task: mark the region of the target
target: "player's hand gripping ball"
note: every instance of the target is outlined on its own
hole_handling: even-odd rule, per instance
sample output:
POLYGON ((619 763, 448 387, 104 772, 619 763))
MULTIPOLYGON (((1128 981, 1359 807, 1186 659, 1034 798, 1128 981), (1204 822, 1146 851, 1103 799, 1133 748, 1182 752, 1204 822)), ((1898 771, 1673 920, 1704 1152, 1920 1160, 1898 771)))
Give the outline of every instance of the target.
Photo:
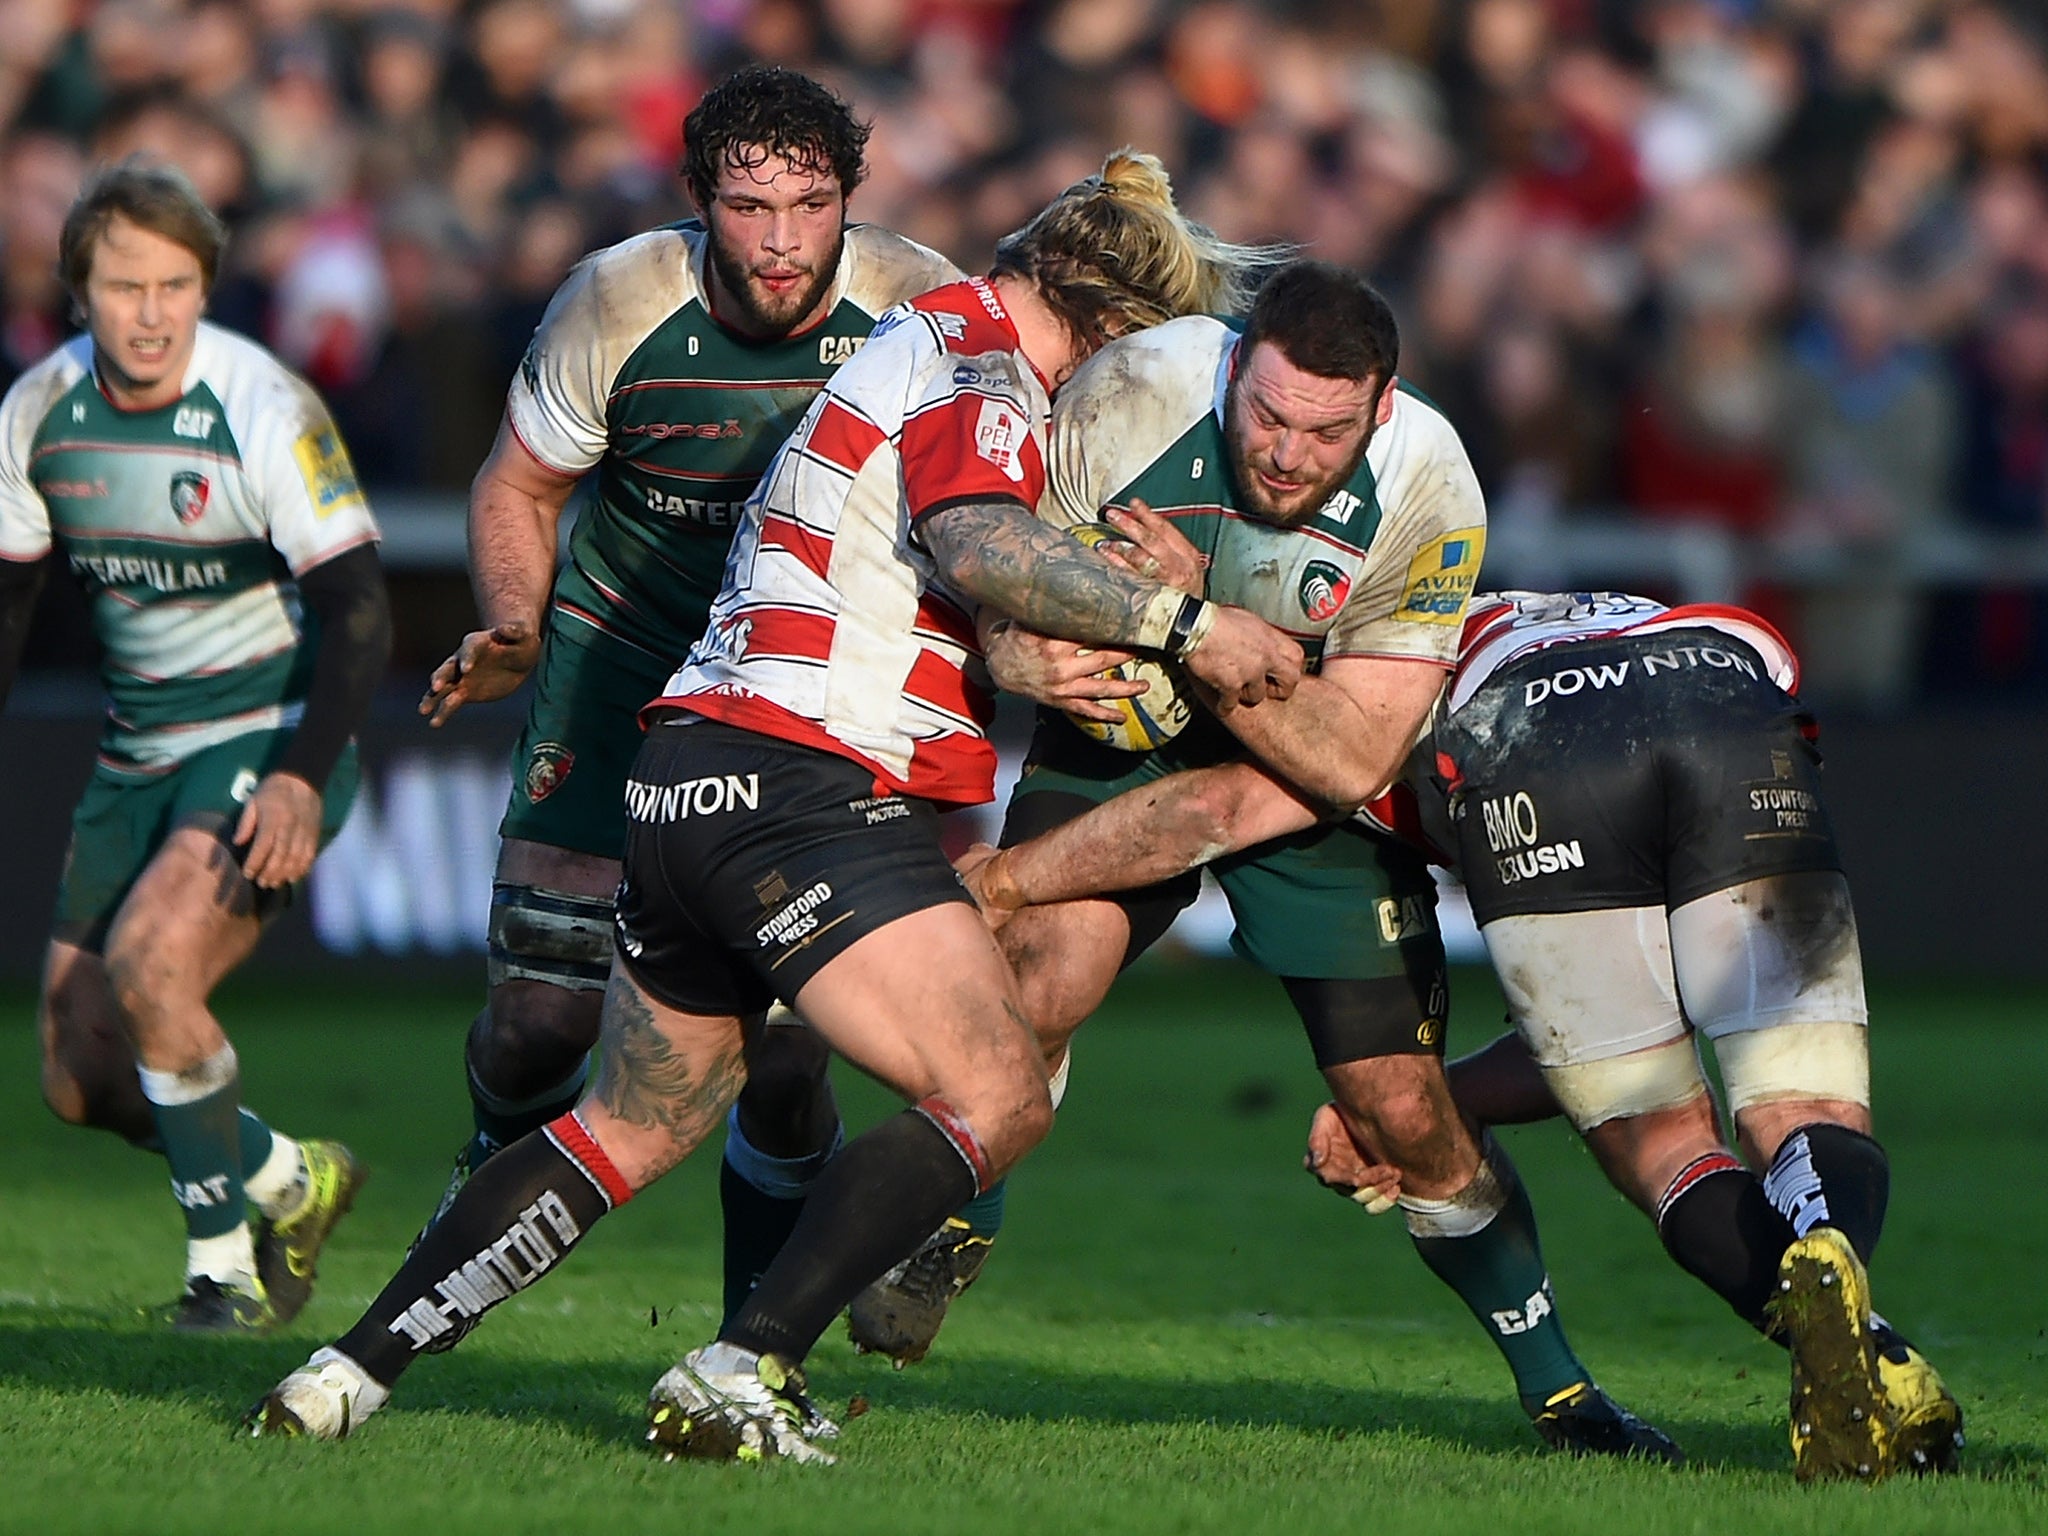
MULTIPOLYGON (((1182 694, 1174 666, 1162 657, 1144 657, 1106 670, 1099 675, 1146 682, 1146 691, 1134 697, 1100 701, 1120 715, 1115 723, 1066 715, 1071 724, 1092 738, 1127 752, 1151 751, 1177 736, 1192 719, 1192 706, 1182 694)), ((1103 523, 1084 523, 1069 529, 1073 537, 1100 551, 1118 545, 1135 547, 1133 541, 1103 523)))

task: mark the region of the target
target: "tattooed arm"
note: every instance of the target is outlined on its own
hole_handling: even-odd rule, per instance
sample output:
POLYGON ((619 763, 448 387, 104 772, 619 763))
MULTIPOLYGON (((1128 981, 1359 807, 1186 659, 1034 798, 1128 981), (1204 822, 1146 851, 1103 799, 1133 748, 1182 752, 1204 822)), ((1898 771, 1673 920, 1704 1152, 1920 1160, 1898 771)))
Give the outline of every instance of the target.
POLYGON ((1020 502, 974 501, 938 508, 920 519, 917 531, 949 586, 1050 636, 1081 642, 1143 647, 1165 651, 1216 692, 1223 707, 1289 697, 1300 677, 1302 656, 1296 643, 1247 611, 1203 601, 1116 567, 1073 538, 1038 521, 1020 502))

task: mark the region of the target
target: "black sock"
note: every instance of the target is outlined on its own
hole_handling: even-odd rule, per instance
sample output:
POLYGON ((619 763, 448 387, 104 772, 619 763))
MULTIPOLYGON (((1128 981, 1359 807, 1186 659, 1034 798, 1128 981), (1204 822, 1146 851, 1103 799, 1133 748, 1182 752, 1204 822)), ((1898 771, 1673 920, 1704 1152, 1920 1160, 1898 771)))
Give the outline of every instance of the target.
POLYGON ((1677 1264, 1725 1300, 1742 1320, 1769 1338, 1764 1309, 1775 1291, 1779 1261, 1794 1236, 1790 1223, 1771 1203, 1759 1178, 1730 1153, 1718 1152, 1699 1158, 1680 1173, 1660 1200, 1655 1222, 1664 1245, 1677 1264))
POLYGON ((1865 1265, 1870 1262, 1883 1225, 1889 1190, 1889 1162, 1881 1146, 1868 1136, 1838 1125, 1817 1122, 1797 1129, 1783 1141, 1763 1179, 1764 1189, 1774 1207, 1783 1214, 1800 1237, 1817 1225, 1830 1225, 1844 1233, 1865 1265))
POLYGON ((433 1226, 356 1325, 335 1344, 382 1385, 391 1386, 428 1342, 537 1281, 560 1262, 598 1219, 630 1197, 631 1189, 573 1115, 566 1116, 503 1150, 474 1173, 447 1212, 433 1226))
POLYGON ((806 1206, 808 1196, 779 1196, 761 1190, 735 1170, 729 1159, 720 1161, 719 1189, 724 1243, 722 1325, 731 1323, 775 1258, 788 1243, 806 1206))
POLYGON ((950 1215, 979 1191, 974 1148, 968 1149, 933 1116, 917 1108, 892 1117, 848 1144, 826 1167, 813 1188, 789 1241, 719 1338, 740 1347, 800 1362, 833 1320, 863 1288, 907 1256, 950 1215))

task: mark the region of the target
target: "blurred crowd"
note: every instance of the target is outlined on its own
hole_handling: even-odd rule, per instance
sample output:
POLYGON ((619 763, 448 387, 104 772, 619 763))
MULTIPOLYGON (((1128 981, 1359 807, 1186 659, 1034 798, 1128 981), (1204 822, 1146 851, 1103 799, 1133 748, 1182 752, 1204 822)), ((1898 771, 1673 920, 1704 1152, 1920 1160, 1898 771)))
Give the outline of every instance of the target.
POLYGON ((1158 152, 1194 213, 1231 238, 1292 241, 1373 274, 1404 322, 1404 374, 1442 403, 1467 439, 1502 532, 1536 533, 1578 508, 1723 527, 1760 550, 1833 553, 1830 579, 1748 594, 1797 633, 1817 692, 1878 709, 1900 702, 1931 672, 1942 687, 2048 685, 2048 609, 2032 586, 1928 596, 1901 551, 1935 526, 2048 533, 2048 15, 2020 0, 746 0, 6 0, 0 7, 0 383, 50 349, 69 329, 53 263, 60 218, 88 164, 145 149, 183 164, 237 232, 213 315, 266 341, 328 393, 368 481, 383 487, 461 489, 488 447, 507 379, 550 293, 582 251, 689 212, 674 174, 682 117, 707 82, 748 59, 789 63, 829 80, 874 120, 870 175, 854 210, 981 267, 995 239, 1120 143, 1158 152))

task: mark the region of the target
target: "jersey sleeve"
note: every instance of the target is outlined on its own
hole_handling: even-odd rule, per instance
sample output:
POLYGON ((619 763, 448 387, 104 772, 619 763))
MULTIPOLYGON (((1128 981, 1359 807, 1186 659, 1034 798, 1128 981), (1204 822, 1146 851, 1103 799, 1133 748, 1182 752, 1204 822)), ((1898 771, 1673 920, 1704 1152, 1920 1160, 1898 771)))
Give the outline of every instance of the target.
POLYGON ((1362 571, 1326 640, 1324 658, 1352 655, 1427 660, 1449 667, 1455 665, 1466 606, 1476 586, 1485 546, 1486 518, 1483 496, 1466 452, 1449 422, 1432 407, 1410 395, 1399 395, 1393 417, 1375 438, 1371 455, 1383 515, 1362 571))
POLYGON ((376 543, 380 535, 346 446, 327 409, 310 386, 288 375, 272 408, 265 410, 245 449, 245 465, 266 521, 269 539, 295 575, 359 545, 376 543))
POLYGON ((1091 451, 1091 445, 1099 446, 1097 434, 1090 429, 1096 418, 1082 399, 1069 404, 1069 391, 1064 391, 1054 407, 1048 434, 1047 483, 1036 509, 1041 520, 1063 530, 1099 521, 1101 508, 1117 488, 1105 479, 1102 454, 1091 451))
POLYGON ((28 460, 39 421, 30 401, 43 398, 30 377, 20 382, 0 403, 0 558, 18 562, 38 561, 52 546, 52 530, 48 507, 28 476, 28 460))
POLYGON ((597 464, 608 447, 607 404, 611 383, 624 363, 624 354, 614 358, 605 323, 603 251, 579 264, 554 294, 509 386, 505 413, 526 449, 547 466, 567 475, 578 475, 597 464))
POLYGON ((906 503, 912 523, 933 511, 967 502, 1014 502, 1035 510, 1043 494, 1046 480, 1042 435, 1035 421, 1036 408, 1010 354, 997 353, 971 357, 942 354, 929 386, 904 419, 900 451, 906 503))

